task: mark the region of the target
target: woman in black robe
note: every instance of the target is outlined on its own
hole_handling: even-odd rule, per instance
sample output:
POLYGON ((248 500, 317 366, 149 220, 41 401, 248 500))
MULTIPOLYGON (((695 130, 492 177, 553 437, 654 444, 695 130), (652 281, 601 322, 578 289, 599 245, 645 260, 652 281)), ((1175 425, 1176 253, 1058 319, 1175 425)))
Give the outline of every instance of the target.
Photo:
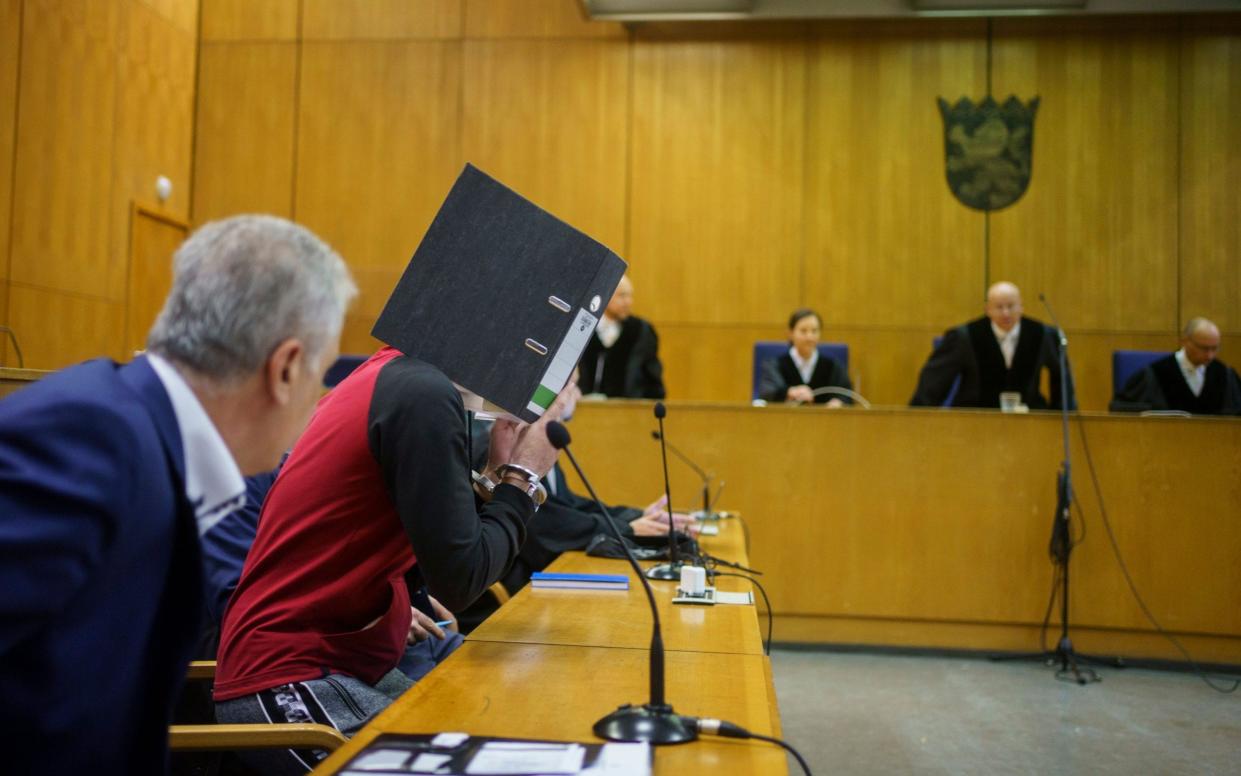
POLYGON ((837 408, 854 402, 847 395, 816 391, 821 388, 836 387, 851 390, 852 386, 845 367, 832 358, 821 354, 818 349, 821 330, 821 319, 815 311, 803 307, 791 314, 789 321, 789 351, 778 358, 765 364, 760 384, 760 398, 770 402, 815 403, 837 408))

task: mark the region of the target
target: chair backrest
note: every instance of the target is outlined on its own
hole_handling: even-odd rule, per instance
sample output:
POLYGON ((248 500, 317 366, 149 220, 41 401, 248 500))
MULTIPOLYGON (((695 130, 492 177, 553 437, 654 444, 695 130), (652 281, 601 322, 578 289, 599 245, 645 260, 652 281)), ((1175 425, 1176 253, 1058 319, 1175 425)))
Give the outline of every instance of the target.
MULTIPOLYGON (((790 344, 786 341, 757 341, 754 346, 753 357, 752 400, 758 399, 763 368, 767 362, 775 360, 788 351, 790 344)), ((821 357, 829 357, 840 363, 848 371, 848 345, 843 343, 820 343, 817 348, 821 357)))
MULTIPOLYGON (((955 379, 947 395, 941 405, 944 407, 951 407, 960 386, 961 379, 959 374, 955 379)), ((933 349, 937 349, 942 341, 943 336, 937 336, 933 338, 933 349)))
POLYGON ((324 385, 329 388, 334 387, 346 378, 359 366, 367 360, 368 356, 362 355, 345 354, 340 356, 326 372, 324 378, 324 385))
POLYGON ((1112 357, 1113 397, 1117 394, 1132 375, 1148 366, 1155 361, 1168 355, 1168 351, 1124 350, 1115 350, 1112 357))

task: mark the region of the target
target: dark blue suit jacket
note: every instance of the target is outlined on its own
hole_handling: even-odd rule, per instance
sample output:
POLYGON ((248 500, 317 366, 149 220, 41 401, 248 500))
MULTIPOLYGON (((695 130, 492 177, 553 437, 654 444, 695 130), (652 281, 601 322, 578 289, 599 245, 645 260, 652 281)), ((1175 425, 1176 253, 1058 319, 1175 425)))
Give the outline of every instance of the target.
POLYGON ((184 464, 180 434, 167 393, 144 357, 127 366, 100 359, 61 371, 0 401, 0 745, 6 773, 161 773, 167 770, 167 725, 197 633, 201 614, 201 562, 194 514, 184 492, 184 464))

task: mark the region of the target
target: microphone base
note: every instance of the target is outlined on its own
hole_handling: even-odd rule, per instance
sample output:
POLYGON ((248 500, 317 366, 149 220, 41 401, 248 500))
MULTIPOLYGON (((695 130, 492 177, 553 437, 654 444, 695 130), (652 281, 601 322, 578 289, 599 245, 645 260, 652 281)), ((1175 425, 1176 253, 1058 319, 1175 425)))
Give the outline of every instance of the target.
POLYGON ((651 567, 645 572, 645 576, 649 579, 668 581, 671 580, 680 582, 681 574, 681 568, 687 565, 692 565, 678 560, 676 563, 666 563, 651 567))
POLYGON ((675 713, 670 705, 655 706, 648 704, 637 706, 626 704, 596 722, 592 729, 595 735, 606 740, 628 742, 647 742, 653 745, 667 745, 685 743, 698 739, 697 731, 681 717, 675 713))

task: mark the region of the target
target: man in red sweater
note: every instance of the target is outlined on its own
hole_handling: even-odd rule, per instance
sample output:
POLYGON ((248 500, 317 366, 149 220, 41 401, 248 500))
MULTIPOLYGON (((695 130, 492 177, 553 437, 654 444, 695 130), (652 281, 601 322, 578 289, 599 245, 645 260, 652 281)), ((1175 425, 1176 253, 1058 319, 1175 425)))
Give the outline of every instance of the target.
MULTIPOLYGON (((439 369, 385 346, 321 400, 309 425, 293 449, 263 505, 257 535, 223 619, 214 692, 219 722, 316 721, 352 734, 412 684, 396 667, 415 626, 404 575, 415 563, 431 595, 449 609, 463 609, 506 572, 524 541, 526 526, 544 495, 538 480, 551 468, 557 454, 546 439, 546 423, 556 419, 576 388, 571 383, 541 419, 528 425, 498 420, 491 435, 488 469, 473 485, 469 463, 467 417, 458 391, 439 369)), ((250 756, 250 764, 265 773, 305 772, 326 754, 320 751, 287 750, 250 756)))

